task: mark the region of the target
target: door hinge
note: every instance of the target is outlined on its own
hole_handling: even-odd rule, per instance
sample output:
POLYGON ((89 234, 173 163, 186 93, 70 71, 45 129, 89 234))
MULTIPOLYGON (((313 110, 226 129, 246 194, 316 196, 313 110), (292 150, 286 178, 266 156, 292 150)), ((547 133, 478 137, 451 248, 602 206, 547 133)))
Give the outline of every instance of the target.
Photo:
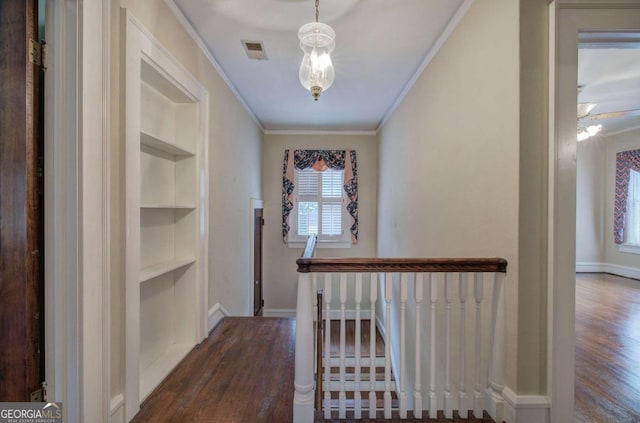
POLYGON ((262 216, 260 219, 260 223, 263 227, 265 224, 265 220, 262 216))
POLYGON ((262 299, 261 302, 261 306, 264 307, 265 301, 264 303, 264 299, 262 299))
POLYGON ((45 39, 39 42, 30 38, 29 43, 29 59, 31 63, 36 65, 40 67, 44 72, 47 68, 47 60, 46 55, 47 49, 45 39))
POLYGON ((47 382, 43 381, 40 388, 30 393, 30 402, 47 402, 47 382))

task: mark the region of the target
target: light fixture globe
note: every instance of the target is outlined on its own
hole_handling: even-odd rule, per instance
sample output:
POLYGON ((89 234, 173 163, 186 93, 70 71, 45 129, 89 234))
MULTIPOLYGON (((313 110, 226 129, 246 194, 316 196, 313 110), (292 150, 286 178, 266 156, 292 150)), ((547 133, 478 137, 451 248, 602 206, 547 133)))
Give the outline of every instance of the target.
POLYGON ((333 83, 335 74, 330 55, 335 47, 335 31, 327 24, 316 22, 312 22, 304 25, 298 30, 298 37, 300 41, 300 48, 304 51, 304 56, 299 71, 299 79, 304 88, 310 91, 314 100, 318 100, 322 91, 327 90, 333 83))

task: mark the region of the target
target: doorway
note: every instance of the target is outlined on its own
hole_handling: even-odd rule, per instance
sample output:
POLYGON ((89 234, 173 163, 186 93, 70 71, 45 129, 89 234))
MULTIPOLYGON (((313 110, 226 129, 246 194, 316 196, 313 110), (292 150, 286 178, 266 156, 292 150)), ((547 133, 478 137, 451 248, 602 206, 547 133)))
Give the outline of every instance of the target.
POLYGON ((247 314, 251 316, 261 316, 264 308, 264 291, 263 268, 263 237, 264 217, 263 200, 251 198, 249 207, 250 215, 249 225, 250 231, 249 249, 250 253, 250 258, 248 296, 248 307, 247 314))
POLYGON ((600 6, 593 2, 564 2, 559 0, 552 5, 551 23, 553 44, 550 53, 551 72, 550 115, 550 171, 549 178, 550 200, 549 219, 550 225, 549 238, 549 295, 548 299, 549 321, 549 359, 548 376, 552 407, 550 421, 555 422, 574 421, 575 312, 576 214, 576 154, 577 150, 576 127, 578 45, 580 33, 629 31, 640 27, 640 3, 627 1, 619 2, 614 9, 604 1, 600 6))

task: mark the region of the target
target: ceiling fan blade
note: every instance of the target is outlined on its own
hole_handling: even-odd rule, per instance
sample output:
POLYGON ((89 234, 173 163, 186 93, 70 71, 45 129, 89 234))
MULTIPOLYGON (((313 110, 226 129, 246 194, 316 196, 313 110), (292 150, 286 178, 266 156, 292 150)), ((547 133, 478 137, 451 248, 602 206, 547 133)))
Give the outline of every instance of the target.
POLYGON ((590 113, 597 105, 596 103, 590 103, 586 102, 588 103, 578 103, 577 108, 577 118, 580 119, 587 117, 590 113))
POLYGON ((610 112, 600 113, 588 116, 588 118, 592 120, 605 119, 622 117, 631 116, 640 116, 640 109, 635 109, 633 110, 610 112))

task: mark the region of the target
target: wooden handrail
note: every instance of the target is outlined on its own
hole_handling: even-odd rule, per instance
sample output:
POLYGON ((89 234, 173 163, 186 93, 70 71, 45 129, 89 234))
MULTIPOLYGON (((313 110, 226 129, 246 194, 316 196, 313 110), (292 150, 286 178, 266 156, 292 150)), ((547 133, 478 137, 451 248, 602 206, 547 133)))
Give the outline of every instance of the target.
POLYGON ((319 272, 330 273, 353 272, 434 272, 488 272, 507 273, 507 261, 502 258, 315 258, 314 254, 317 243, 317 235, 311 234, 308 238, 303 252, 300 258, 296 261, 299 273, 310 273, 319 272))

